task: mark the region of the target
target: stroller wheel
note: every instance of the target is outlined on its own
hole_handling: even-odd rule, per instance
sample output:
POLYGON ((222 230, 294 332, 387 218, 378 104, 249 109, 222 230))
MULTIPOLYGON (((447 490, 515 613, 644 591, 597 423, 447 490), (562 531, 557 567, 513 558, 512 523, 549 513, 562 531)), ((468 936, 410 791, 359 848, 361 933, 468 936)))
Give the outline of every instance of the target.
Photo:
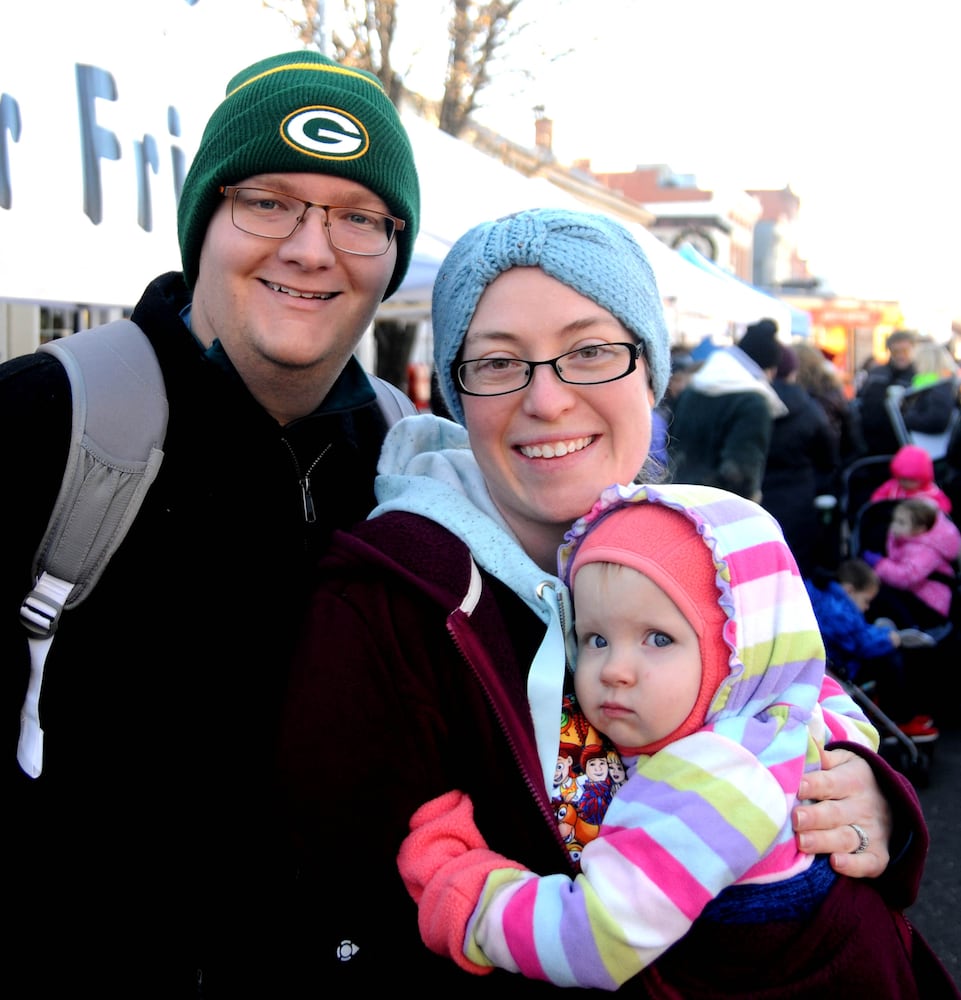
POLYGON ((890 766, 900 773, 908 777, 919 768, 919 762, 921 755, 915 748, 913 753, 912 748, 908 747, 906 743, 893 737, 888 737, 881 742, 880 753, 890 766))
POLYGON ((934 742, 918 747, 919 751, 915 760, 904 773, 915 787, 919 789, 927 788, 929 786, 934 753, 934 742))

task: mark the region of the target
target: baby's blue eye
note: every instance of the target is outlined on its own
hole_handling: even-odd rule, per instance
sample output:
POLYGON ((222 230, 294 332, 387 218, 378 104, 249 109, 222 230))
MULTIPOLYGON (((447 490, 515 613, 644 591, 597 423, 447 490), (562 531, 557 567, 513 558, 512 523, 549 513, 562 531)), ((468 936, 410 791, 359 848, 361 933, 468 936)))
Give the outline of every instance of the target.
POLYGON ((665 633, 656 631, 649 634, 645 641, 648 644, 660 648, 666 647, 674 643, 672 637, 665 633))

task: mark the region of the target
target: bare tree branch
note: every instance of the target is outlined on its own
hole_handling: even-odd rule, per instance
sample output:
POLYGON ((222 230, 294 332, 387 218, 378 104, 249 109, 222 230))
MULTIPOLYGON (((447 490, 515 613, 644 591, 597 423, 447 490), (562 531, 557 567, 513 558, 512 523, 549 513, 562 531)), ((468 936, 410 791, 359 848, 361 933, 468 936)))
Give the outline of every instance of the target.
MULTIPOLYGON (((498 60, 509 41, 516 38, 526 25, 515 25, 512 20, 524 0, 449 0, 448 50, 442 98, 436 111, 439 127, 444 131, 456 136, 462 133, 479 104, 479 95, 491 84, 491 68, 498 60)), ((346 64, 369 70, 379 77, 395 104, 407 96, 424 106, 424 99, 407 91, 403 75, 397 71, 395 51, 398 21, 398 0, 342 0, 344 31, 329 31, 332 57, 346 64)), ((301 0, 303 19, 288 16, 304 44, 322 46, 323 29, 319 0, 301 0)), ((412 0, 405 9, 414 11, 412 0)))

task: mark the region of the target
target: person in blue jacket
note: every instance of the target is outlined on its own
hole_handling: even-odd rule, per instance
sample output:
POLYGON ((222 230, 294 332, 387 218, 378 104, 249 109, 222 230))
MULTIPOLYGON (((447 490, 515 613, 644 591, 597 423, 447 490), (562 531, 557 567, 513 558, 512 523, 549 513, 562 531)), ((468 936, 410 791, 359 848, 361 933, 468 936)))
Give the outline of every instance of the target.
POLYGON ((805 582, 825 645, 828 666, 840 677, 861 686, 873 681, 877 703, 903 732, 917 742, 929 742, 937 738, 939 734, 932 716, 918 711, 919 697, 910 680, 902 649, 929 637, 916 629, 899 629, 891 619, 878 618, 870 623, 864 616, 881 589, 880 577, 867 561, 857 557, 840 561, 834 575, 818 570, 805 582))
POLYGON ((872 672, 870 664, 875 661, 895 659, 901 643, 900 631, 890 622, 870 623, 865 617, 865 612, 880 589, 880 580, 870 565, 861 558, 850 558, 840 562, 834 574, 818 573, 806 579, 805 584, 817 617, 831 668, 845 679, 859 684, 872 672))

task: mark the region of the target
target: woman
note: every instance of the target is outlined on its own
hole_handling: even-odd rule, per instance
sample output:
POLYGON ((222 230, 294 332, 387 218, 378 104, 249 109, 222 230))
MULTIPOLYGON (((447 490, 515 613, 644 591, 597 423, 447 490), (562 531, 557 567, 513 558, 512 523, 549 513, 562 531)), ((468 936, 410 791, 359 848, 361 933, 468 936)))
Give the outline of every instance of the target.
MULTIPOLYGON (((605 485, 634 478, 647 460, 653 406, 669 379, 668 336, 651 267, 635 240, 620 225, 603 217, 560 210, 533 210, 475 228, 453 247, 434 284, 435 363, 443 399, 455 422, 425 414, 396 424, 382 456, 376 514, 348 534, 339 534, 319 573, 315 597, 291 680, 281 760, 302 842, 297 845, 305 893, 318 898, 318 926, 304 928, 305 961, 330 960, 326 983, 346 988, 382 981, 386 971, 464 995, 537 995, 545 985, 513 977, 473 978, 421 946, 415 909, 396 870, 396 854, 416 808, 453 787, 468 792, 488 846, 540 872, 571 870, 549 798, 557 761, 559 712, 567 676, 564 667, 568 596, 555 574, 557 548, 574 519, 589 509, 605 485), (336 635, 320 624, 340 622, 336 635)), ((861 761, 842 749, 838 768, 804 779, 801 797, 842 800, 806 806, 795 819, 802 851, 829 853, 837 870, 876 877, 887 869, 889 815, 861 761), (859 839, 851 823, 864 829, 870 844, 858 855, 859 839)), ((872 755, 877 780, 913 833, 905 861, 884 874, 890 900, 903 903, 915 893, 927 838, 913 793, 905 781, 872 755)), ((897 831, 891 842, 900 852, 905 838, 897 831)))
MULTIPOLYGON (((866 453, 866 448, 861 434, 856 412, 849 403, 840 374, 834 364, 828 360, 819 348, 808 340, 798 339, 792 345, 798 359, 797 381, 824 411, 832 431, 842 470, 866 453)), ((840 474, 829 477, 821 477, 818 486, 820 494, 832 494, 840 500, 841 490, 840 474)))
POLYGON ((934 457, 941 458, 946 451, 948 435, 958 417, 961 400, 959 396, 960 379, 957 365, 950 353, 945 347, 930 340, 921 340, 917 345, 914 358, 915 373, 910 386, 901 399, 901 412, 905 427, 915 443, 921 443, 922 439, 916 439, 915 435, 942 437, 934 457))

